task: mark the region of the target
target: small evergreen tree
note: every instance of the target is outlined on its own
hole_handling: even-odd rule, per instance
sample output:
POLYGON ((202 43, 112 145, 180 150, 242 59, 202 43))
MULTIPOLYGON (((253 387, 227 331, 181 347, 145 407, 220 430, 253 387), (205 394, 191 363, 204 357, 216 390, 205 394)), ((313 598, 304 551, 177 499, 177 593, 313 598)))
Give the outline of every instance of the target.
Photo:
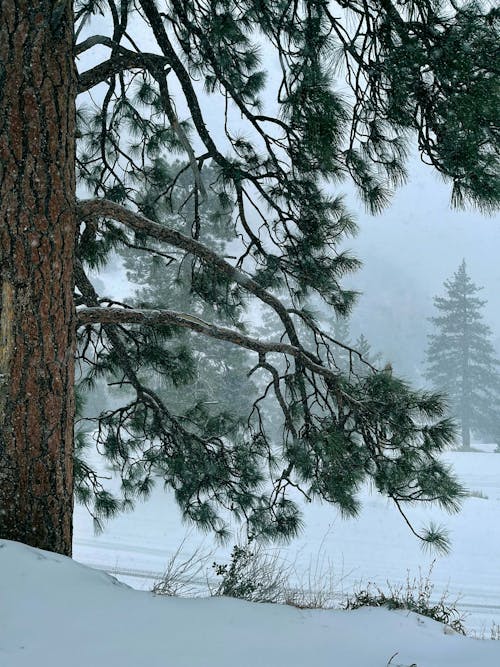
POLYGON ((465 259, 453 277, 444 283, 446 296, 435 297, 434 302, 440 314, 430 320, 438 331, 430 336, 427 354, 427 378, 439 389, 447 392, 451 403, 451 407, 461 426, 463 450, 469 450, 471 430, 479 436, 497 435, 500 429, 500 365, 491 342, 491 330, 483 321, 481 310, 486 302, 476 296, 480 289, 471 280, 467 273, 465 259))
MULTIPOLYGON (((182 330, 171 330, 164 339, 155 336, 156 345, 145 345, 141 368, 142 378, 155 373, 157 359, 177 358, 178 375, 184 373, 182 380, 183 390, 179 391, 168 368, 157 374, 156 386, 165 401, 185 418, 196 413, 197 419, 211 424, 220 437, 242 428, 245 418, 249 415, 257 389, 247 374, 251 361, 247 350, 215 339, 208 347, 206 341, 182 330)), ((156 245, 156 253, 144 252, 143 246, 121 248, 128 279, 137 286, 134 307, 153 309, 168 308, 191 313, 208 323, 218 323, 242 328, 242 308, 235 292, 229 293, 218 285, 214 276, 197 270, 194 256, 188 254, 178 263, 167 246, 156 245)), ((149 202, 148 213, 154 220, 165 218, 172 228, 189 235, 198 223, 198 239, 215 251, 223 252, 227 243, 235 240, 236 232, 231 210, 211 189, 197 210, 190 194, 193 185, 189 177, 189 165, 184 165, 186 170, 177 181, 175 196, 177 206, 161 197, 161 188, 152 186, 143 193, 142 201, 149 202)), ((164 161, 164 170, 173 175, 182 167, 178 164, 170 165, 164 161)), ((207 168, 204 175, 208 183, 217 176, 212 168, 207 168)), ((158 332, 150 327, 142 330, 152 336, 158 332)))
POLYGON ((331 328, 331 335, 342 347, 339 348, 336 359, 337 364, 341 370, 349 375, 361 376, 376 372, 376 367, 380 369, 381 359, 381 353, 373 354, 370 343, 364 334, 360 333, 354 342, 351 337, 350 324, 349 317, 342 316, 335 319, 331 328))
POLYGON ((378 351, 375 355, 372 351, 371 344, 362 332, 357 338, 353 346, 360 356, 356 356, 354 360, 354 371, 358 373, 367 373, 367 364, 379 367, 381 360, 381 355, 378 351))

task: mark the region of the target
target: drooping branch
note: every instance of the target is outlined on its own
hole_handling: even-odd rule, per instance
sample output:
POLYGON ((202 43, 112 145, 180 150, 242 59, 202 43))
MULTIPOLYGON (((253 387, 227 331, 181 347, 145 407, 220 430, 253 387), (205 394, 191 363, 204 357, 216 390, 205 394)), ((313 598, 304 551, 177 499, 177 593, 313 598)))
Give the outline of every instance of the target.
POLYGON ((193 121, 202 140, 211 156, 219 162, 224 160, 218 149, 207 128, 202 114, 198 99, 188 72, 181 61, 169 39, 168 35, 164 27, 160 13, 153 0, 140 0, 140 4, 149 22, 157 42, 167 60, 178 78, 190 110, 193 121))
MULTIPOLYGON (((194 125, 199 136, 205 146, 210 157, 223 168, 234 170, 236 166, 228 160, 219 149, 209 131, 200 107, 199 100, 188 71, 177 54, 164 25, 161 14, 152 0, 140 0, 140 4, 149 22, 157 43, 176 76, 180 85, 194 125)), ((260 181, 262 177, 267 178, 270 174, 257 175, 239 165, 237 169, 239 179, 248 179, 254 186, 263 199, 281 218, 282 212, 260 181)), ((264 140, 267 150, 272 149, 269 139, 252 116, 252 124, 264 140)), ((278 161, 273 156, 273 163, 278 172, 272 175, 285 178, 285 172, 278 167, 278 161)))
MULTIPOLYGON (((171 415, 158 393, 145 386, 138 376, 132 365, 125 345, 118 332, 116 319, 111 321, 105 321, 105 318, 95 319, 90 318, 90 321, 84 321, 79 316, 78 321, 80 325, 99 322, 102 326, 109 341, 118 357, 120 366, 129 384, 134 388, 138 397, 172 427, 180 431, 184 430, 177 420, 171 415)), ((91 306, 81 310, 78 314, 88 312, 96 312, 100 314, 113 310, 120 310, 121 313, 129 310, 111 309, 99 307, 99 297, 87 276, 80 262, 75 263, 75 279, 77 287, 82 294, 84 301, 91 306)))
POLYGON ((78 93, 84 92, 115 75, 134 69, 141 69, 150 73, 158 83, 164 109, 171 126, 175 131, 183 148, 189 157, 190 165, 195 176, 196 184, 202 196, 207 196, 200 175, 193 149, 178 119, 170 99, 166 77, 170 68, 166 58, 157 54, 132 51, 124 47, 115 40, 103 35, 94 35, 75 47, 76 56, 97 45, 105 46, 111 49, 113 53, 111 58, 80 74, 78 84, 78 93))
POLYGON ((196 187, 204 199, 206 196, 206 191, 202 180, 193 148, 180 123, 172 103, 165 73, 164 67, 156 67, 154 71, 154 75, 157 81, 164 110, 172 128, 174 129, 184 150, 188 156, 190 166, 194 176, 196 187))
POLYGON ((193 315, 170 310, 161 310, 109 308, 90 307, 81 309, 77 312, 79 326, 90 324, 141 324, 145 325, 172 324, 221 340, 227 341, 239 346, 256 352, 263 356, 269 353, 278 353, 292 356, 301 360, 305 367, 317 374, 335 380, 339 377, 337 373, 312 360, 312 355, 300 348, 281 342, 268 342, 247 336, 238 331, 209 323, 193 315))
MULTIPOLYGON (((121 367, 128 380, 134 387, 138 393, 142 393, 142 387, 135 372, 132 368, 130 364, 125 346, 118 335, 115 328, 103 323, 105 331, 119 358, 121 367)), ((99 310, 103 309, 99 307, 99 297, 87 276, 80 262, 78 260, 75 264, 75 281, 77 287, 81 293, 84 300, 90 307, 99 310)))
POLYGON ((276 312, 283 324, 291 344, 299 349, 302 349, 294 324, 284 304, 243 271, 233 266, 204 244, 177 231, 161 225, 110 200, 96 199, 81 200, 77 206, 77 215, 80 221, 91 218, 102 217, 112 219, 123 224, 137 232, 147 235, 155 239, 180 248, 204 261, 208 265, 216 267, 219 272, 235 282, 269 306, 276 312))
MULTIPOLYGON (((215 252, 197 240, 154 222, 145 217, 109 200, 101 199, 81 200, 77 206, 77 216, 82 221, 88 218, 103 217, 111 218, 137 231, 180 248, 204 261, 207 265, 215 267, 222 274, 235 282, 274 310, 280 319, 292 346, 303 351, 315 364, 321 365, 319 357, 305 351, 301 343, 294 323, 284 304, 243 271, 233 266, 223 259, 215 252)), ((297 365, 297 381, 306 421, 310 414, 303 374, 302 356, 294 357, 297 365)))

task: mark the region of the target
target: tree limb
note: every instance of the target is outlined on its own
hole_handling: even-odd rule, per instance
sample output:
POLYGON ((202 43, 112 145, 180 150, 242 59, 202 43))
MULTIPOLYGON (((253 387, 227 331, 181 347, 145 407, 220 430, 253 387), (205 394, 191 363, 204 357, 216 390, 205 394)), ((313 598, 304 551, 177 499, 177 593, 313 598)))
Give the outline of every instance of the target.
MULTIPOLYGON (((168 65, 168 61, 165 57, 151 53, 137 53, 119 46, 120 55, 116 55, 111 58, 80 74, 78 82, 78 93, 86 92, 91 88, 107 80, 112 76, 124 71, 135 69, 141 69, 151 71, 161 68, 164 70, 168 65)), ((115 43, 111 40, 105 45, 112 47, 115 43)))
POLYGON ((108 47, 112 50, 116 45, 110 37, 103 35, 93 35, 76 45, 74 50, 75 56, 80 55, 86 51, 89 50, 95 46, 100 45, 108 47))
POLYGON ((277 342, 266 342, 245 335, 235 330, 209 323, 193 315, 169 310, 132 309, 91 307, 78 310, 77 317, 79 326, 98 323, 103 324, 141 324, 145 325, 174 324, 220 340, 224 340, 256 352, 263 355, 274 352, 292 356, 301 360, 305 367, 317 374, 334 380, 338 378, 338 374, 331 370, 313 361, 308 353, 301 349, 287 343, 277 342))
MULTIPOLYGON (((80 201, 77 205, 77 215, 80 221, 90 218, 100 217, 109 218, 121 223, 136 231, 180 248, 204 261, 208 265, 215 267, 223 274, 254 295, 273 309, 278 315, 284 326, 291 344, 299 349, 303 349, 296 332, 294 324, 284 304, 266 290, 257 282, 241 270, 236 268, 224 260, 215 252, 202 243, 177 231, 168 228, 152 221, 145 217, 109 200, 96 198, 80 201)), ((320 360, 314 356, 314 360, 316 363, 320 360)))

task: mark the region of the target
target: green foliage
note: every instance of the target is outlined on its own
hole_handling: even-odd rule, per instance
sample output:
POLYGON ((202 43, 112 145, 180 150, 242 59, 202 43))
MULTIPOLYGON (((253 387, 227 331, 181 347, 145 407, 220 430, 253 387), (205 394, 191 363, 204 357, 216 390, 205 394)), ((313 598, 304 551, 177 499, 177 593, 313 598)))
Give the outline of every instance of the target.
POLYGON ((411 579, 408 574, 405 584, 397 585, 387 584, 388 588, 386 592, 374 584, 369 584, 366 588, 356 591, 353 595, 348 597, 345 603, 345 609, 357 609, 365 606, 376 607, 385 607, 389 609, 401 609, 411 611, 433 619, 448 626, 459 633, 465 635, 466 631, 464 623, 464 617, 457 608, 457 600, 449 601, 446 591, 436 600, 434 594, 434 587, 431 581, 433 564, 431 564, 427 575, 411 579))
MULTIPOLYGON (((401 511, 400 502, 438 501, 447 511, 457 511, 464 491, 449 469, 435 456, 453 443, 455 431, 451 421, 442 417, 444 408, 440 397, 411 390, 405 383, 383 371, 361 378, 354 384, 343 383, 341 391, 353 397, 353 404, 335 419, 323 419, 320 426, 310 431, 300 447, 300 462, 297 466, 303 478, 311 482, 308 492, 335 503, 346 515, 354 515, 359 511, 356 495, 362 481, 371 478, 379 491, 393 499, 401 511)), ((425 542, 430 543, 441 549, 446 549, 446 538, 439 542, 436 531, 430 529, 424 537, 425 542)))
POLYGON ((357 179, 362 183, 366 169, 362 156, 381 155, 384 168, 390 179, 396 181, 402 177, 401 162, 404 152, 401 142, 405 129, 418 132, 419 147, 431 163, 453 182, 452 202, 460 206, 467 198, 488 211, 498 205, 500 193, 498 177, 499 169, 498 149, 499 89, 493 63, 497 52, 500 14, 497 9, 485 8, 488 3, 469 0, 453 4, 453 10, 442 2, 408 2, 403 9, 388 2, 380 3, 380 11, 373 24, 366 18, 366 24, 380 41, 372 51, 371 67, 364 70, 370 95, 357 98, 356 109, 359 128, 364 127, 365 137, 361 142, 361 149, 349 158, 357 179), (396 128, 396 135, 390 133, 396 128))
POLYGON ((103 484, 104 477, 97 474, 87 462, 87 455, 91 445, 89 434, 85 431, 81 419, 85 401, 82 392, 77 389, 76 394, 76 413, 77 421, 75 429, 75 447, 73 472, 74 476, 74 492, 76 501, 85 506, 93 518, 95 531, 100 532, 103 526, 103 521, 111 518, 125 508, 121 501, 106 490, 103 484))

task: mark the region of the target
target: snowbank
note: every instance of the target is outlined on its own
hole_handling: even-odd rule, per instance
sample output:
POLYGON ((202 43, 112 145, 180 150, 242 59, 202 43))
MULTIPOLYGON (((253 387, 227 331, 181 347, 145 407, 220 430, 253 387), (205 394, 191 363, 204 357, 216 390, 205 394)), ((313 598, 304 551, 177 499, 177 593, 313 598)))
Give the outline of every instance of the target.
MULTIPOLYGON (((291 586, 315 589, 331 585, 340 597, 373 582, 386 591, 388 583, 405 587, 407 578, 426 578, 432 565, 431 582, 434 586, 432 601, 436 603, 443 592, 451 603, 457 600, 457 609, 465 615, 465 625, 471 631, 489 636, 492 623, 500 626, 500 530, 496 530, 500 513, 500 454, 460 452, 447 452, 443 460, 452 465, 465 487, 475 495, 465 499, 461 512, 450 515, 436 507, 420 504, 405 508, 415 526, 421 528, 433 522, 449 530, 452 545, 451 552, 445 556, 422 550, 420 542, 410 532, 393 503, 366 487, 360 491, 361 513, 355 518, 343 519, 334 506, 327 503, 302 503, 304 529, 298 537, 287 545, 269 545, 269 551, 292 566, 291 586)), ((209 555, 207 576, 214 577, 209 565, 214 560, 221 563, 229 561, 232 542, 222 547, 211 537, 185 525, 172 493, 165 493, 160 483, 146 502, 137 504, 133 512, 122 513, 106 524, 103 534, 95 535, 92 519, 84 506, 76 505, 73 550, 75 560, 108 572, 136 588, 148 591, 161 578, 169 560, 181 545, 182 559, 191 557, 197 549, 209 555)), ((200 589, 207 588, 204 577, 200 576, 200 589)))
POLYGON ((183 667, 384 667, 408 667, 415 664, 419 667, 496 667, 500 664, 500 642, 480 641, 452 634, 438 623, 411 613, 366 608, 356 611, 309 611, 283 606, 256 604, 225 598, 193 599, 162 598, 128 588, 108 575, 77 563, 67 558, 0 539, 0 666, 5 667, 183 667))

